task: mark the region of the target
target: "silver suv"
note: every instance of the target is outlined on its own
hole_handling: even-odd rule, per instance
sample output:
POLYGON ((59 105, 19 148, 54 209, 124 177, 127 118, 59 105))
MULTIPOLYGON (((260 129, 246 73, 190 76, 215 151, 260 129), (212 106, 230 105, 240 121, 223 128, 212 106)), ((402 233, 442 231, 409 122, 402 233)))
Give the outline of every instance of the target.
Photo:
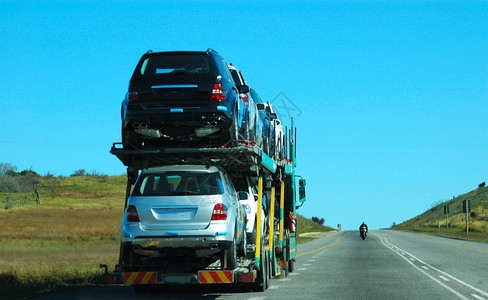
POLYGON ((128 204, 123 217, 121 229, 123 252, 123 264, 139 264, 146 268, 173 260, 174 257, 181 257, 181 261, 194 260, 200 260, 204 263, 210 259, 220 258, 223 262, 222 266, 232 270, 236 267, 237 247, 245 254, 247 243, 245 231, 246 227, 246 218, 245 211, 237 198, 237 193, 232 182, 224 169, 214 166, 209 167, 193 165, 177 165, 146 169, 141 173, 128 200, 128 204))

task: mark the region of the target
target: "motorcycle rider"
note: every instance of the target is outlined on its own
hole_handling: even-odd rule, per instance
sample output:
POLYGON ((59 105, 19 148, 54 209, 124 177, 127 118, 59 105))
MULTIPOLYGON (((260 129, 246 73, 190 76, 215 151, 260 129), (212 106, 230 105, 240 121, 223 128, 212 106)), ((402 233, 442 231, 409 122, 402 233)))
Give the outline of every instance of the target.
POLYGON ((361 231, 364 227, 365 230, 366 235, 368 232, 368 227, 366 223, 364 221, 359 227, 359 232, 361 235, 361 231))

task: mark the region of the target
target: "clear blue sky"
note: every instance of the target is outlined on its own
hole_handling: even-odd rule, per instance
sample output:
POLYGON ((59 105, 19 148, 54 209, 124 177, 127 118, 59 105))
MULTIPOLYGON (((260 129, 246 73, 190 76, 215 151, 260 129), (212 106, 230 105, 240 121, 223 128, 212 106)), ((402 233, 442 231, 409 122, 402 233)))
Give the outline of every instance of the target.
MULTIPOLYGON (((308 179, 308 201, 299 211, 302 215, 324 217, 327 225, 335 227, 340 222, 345 229, 354 229, 364 220, 373 228, 389 227, 393 222, 402 222, 430 208, 431 204, 470 191, 488 178, 488 1, 184 1, 0 1, 0 162, 13 164, 20 170, 31 169, 39 173, 68 176, 80 168, 110 175, 125 173, 125 168, 109 151, 111 144, 121 139, 120 106, 133 70, 141 55, 149 49, 156 51, 216 49, 228 63, 232 63, 241 69, 247 81, 267 101, 292 108, 298 130, 298 172, 308 179)), ((280 110, 287 123, 286 110, 280 110)))

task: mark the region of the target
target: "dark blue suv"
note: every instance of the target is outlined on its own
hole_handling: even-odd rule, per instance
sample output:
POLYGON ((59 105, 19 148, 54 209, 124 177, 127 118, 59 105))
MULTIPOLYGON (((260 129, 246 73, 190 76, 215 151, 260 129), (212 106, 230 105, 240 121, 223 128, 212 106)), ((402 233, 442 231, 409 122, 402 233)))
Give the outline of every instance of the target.
POLYGON ((150 51, 142 56, 131 78, 128 91, 122 105, 122 139, 125 148, 134 149, 149 146, 191 146, 195 147, 216 146, 221 146, 231 141, 239 139, 239 132, 246 124, 241 121, 246 111, 244 103, 240 103, 239 93, 249 93, 249 87, 245 85, 240 86, 236 85, 224 60, 216 51, 209 49, 205 51, 155 52, 150 51))

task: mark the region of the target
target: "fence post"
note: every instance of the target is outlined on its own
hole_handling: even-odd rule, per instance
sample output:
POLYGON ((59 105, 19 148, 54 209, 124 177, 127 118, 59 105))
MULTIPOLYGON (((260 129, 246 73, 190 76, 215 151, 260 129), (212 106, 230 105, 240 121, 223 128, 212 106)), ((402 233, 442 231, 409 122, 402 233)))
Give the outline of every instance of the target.
POLYGON ((35 183, 33 183, 34 191, 36 195, 36 204, 40 205, 38 204, 40 204, 40 199, 39 194, 36 187, 35 183))

